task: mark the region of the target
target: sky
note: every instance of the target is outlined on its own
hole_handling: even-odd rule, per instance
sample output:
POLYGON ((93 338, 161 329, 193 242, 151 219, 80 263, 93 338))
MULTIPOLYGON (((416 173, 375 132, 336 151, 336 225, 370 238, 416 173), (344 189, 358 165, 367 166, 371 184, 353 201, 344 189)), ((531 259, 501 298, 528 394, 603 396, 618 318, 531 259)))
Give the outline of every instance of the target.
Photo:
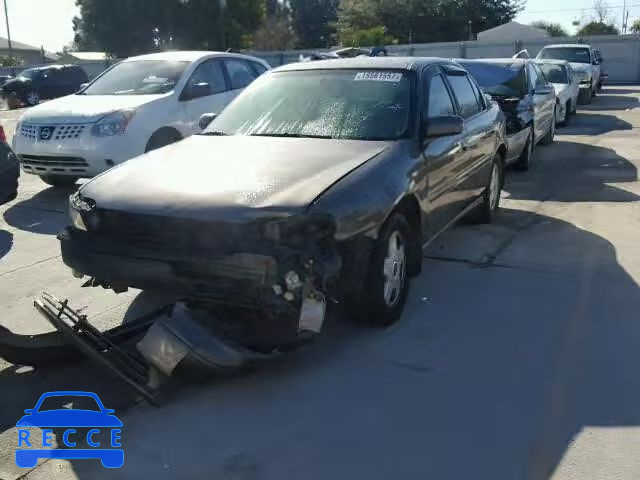
MULTIPOLYGON (((78 11, 74 0, 7 0, 12 39, 38 47, 43 46, 48 51, 54 52, 59 51, 73 40, 72 18, 76 15, 78 11)), ((522 23, 529 23, 536 20, 546 20, 562 24, 571 33, 575 33, 576 27, 572 25, 573 21, 588 22, 593 14, 593 0, 527 0, 526 9, 515 19, 522 23)), ((607 0, 609 5, 612 18, 619 28, 622 22, 622 6, 625 0, 607 0)), ((636 19, 640 19, 640 0, 626 0, 627 6, 630 11, 629 20, 629 25, 636 19)), ((6 25, 0 20, 0 36, 6 37, 6 25)))

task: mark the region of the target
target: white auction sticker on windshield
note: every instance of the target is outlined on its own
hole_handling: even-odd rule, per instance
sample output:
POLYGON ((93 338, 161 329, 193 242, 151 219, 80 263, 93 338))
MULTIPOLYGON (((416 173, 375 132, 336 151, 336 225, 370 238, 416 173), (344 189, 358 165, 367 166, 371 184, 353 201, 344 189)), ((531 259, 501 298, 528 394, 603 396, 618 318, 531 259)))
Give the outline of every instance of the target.
POLYGON ((395 82, 400 82, 402 78, 402 73, 396 72, 371 71, 367 72, 358 72, 355 76, 354 81, 372 81, 395 82))

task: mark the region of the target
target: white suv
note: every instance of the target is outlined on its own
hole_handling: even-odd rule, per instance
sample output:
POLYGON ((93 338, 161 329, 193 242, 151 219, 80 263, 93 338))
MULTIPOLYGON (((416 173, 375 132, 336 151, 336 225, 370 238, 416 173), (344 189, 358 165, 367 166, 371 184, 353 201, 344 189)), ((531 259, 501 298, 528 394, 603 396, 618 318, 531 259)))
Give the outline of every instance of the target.
POLYGON ((593 49, 590 45, 578 44, 555 44, 546 46, 539 52, 536 58, 543 60, 551 59, 558 60, 564 60, 569 62, 577 80, 579 83, 581 103, 590 103, 593 96, 595 96, 602 83, 600 63, 593 49))
POLYGON ((202 114, 210 112, 219 113, 252 81, 271 68, 267 63, 257 58, 231 53, 199 52, 166 52, 130 58, 115 65, 75 94, 45 103, 27 110, 20 120, 13 141, 13 147, 25 172, 40 176, 46 183, 56 186, 72 185, 79 178, 92 177, 120 163, 149 151, 177 141, 199 131, 199 119, 202 114))

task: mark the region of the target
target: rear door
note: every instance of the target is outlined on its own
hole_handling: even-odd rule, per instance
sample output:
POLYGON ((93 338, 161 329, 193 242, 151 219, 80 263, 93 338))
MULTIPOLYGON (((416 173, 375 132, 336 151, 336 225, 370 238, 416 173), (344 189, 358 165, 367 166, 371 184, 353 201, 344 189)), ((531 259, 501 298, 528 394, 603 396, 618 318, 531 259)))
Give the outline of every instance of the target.
MULTIPOLYGON (((444 227, 455 213, 451 211, 451 200, 450 191, 452 184, 453 171, 464 161, 464 153, 462 145, 464 138, 463 134, 439 137, 428 141, 423 151, 423 166, 417 181, 420 200, 423 206, 423 211, 429 211, 429 226, 431 233, 435 233, 444 227)), ((458 111, 449 86, 445 78, 445 72, 438 68, 430 67, 423 73, 422 117, 423 122, 428 122, 436 117, 443 116, 457 115, 458 111)))
POLYGON ((485 184, 484 180, 479 180, 483 165, 492 159, 493 145, 495 132, 493 123, 488 120, 484 99, 480 97, 475 83, 464 70, 446 68, 446 77, 455 97, 459 113, 465 121, 462 143, 463 153, 460 161, 452 168, 449 188, 451 200, 456 206, 454 210, 461 211, 478 196, 479 183, 485 184))
POLYGON ((251 66, 247 60, 236 58, 224 58, 224 64, 231 91, 231 100, 237 96, 245 88, 256 79, 258 75, 251 66))
POLYGON ((215 113, 219 114, 230 101, 232 95, 228 86, 220 59, 209 59, 202 62, 193 72, 180 95, 180 110, 179 114, 181 126, 180 130, 188 135, 200 132, 199 123, 200 116, 205 113, 215 113))

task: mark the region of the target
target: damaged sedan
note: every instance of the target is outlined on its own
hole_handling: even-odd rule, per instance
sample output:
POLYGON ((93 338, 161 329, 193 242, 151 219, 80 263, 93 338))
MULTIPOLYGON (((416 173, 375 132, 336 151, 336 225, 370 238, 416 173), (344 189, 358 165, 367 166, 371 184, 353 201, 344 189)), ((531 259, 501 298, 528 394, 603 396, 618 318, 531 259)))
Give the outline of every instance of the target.
POLYGON ((343 303, 360 318, 374 325, 389 325, 399 318, 407 296, 409 280, 422 270, 422 247, 467 213, 479 222, 489 222, 498 209, 506 153, 504 117, 497 104, 487 99, 467 72, 448 60, 389 57, 323 61, 287 65, 262 76, 220 114, 202 118, 209 124, 203 133, 124 163, 84 184, 70 199, 71 225, 60 236, 63 260, 77 275, 91 278, 88 283, 121 292, 130 287, 174 294, 185 304, 216 312, 243 311, 255 337, 245 345, 278 345, 321 330, 327 302, 343 303))

